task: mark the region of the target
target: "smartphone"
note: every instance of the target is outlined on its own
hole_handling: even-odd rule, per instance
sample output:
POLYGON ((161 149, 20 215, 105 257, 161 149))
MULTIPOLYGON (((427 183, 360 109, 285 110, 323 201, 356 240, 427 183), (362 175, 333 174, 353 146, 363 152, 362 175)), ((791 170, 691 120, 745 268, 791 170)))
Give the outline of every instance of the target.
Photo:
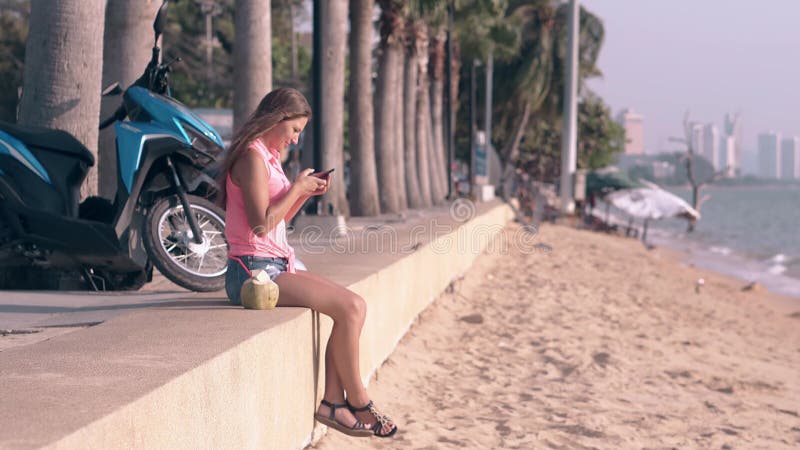
POLYGON ((320 178, 325 178, 329 176, 335 169, 336 168, 332 168, 328 170, 323 172, 316 172, 309 175, 314 176, 320 178))

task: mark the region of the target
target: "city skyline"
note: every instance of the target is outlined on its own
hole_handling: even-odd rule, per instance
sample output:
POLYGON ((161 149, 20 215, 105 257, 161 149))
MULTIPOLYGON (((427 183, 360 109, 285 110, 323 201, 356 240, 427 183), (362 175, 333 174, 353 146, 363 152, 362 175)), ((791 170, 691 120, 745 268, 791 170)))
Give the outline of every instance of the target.
POLYGON ((605 41, 597 64, 604 76, 588 80, 588 87, 599 94, 617 114, 629 106, 644 116, 644 148, 648 154, 682 149, 680 145, 669 141, 670 137, 682 137, 682 119, 687 110, 691 113, 690 120, 702 123, 714 123, 724 136, 725 114, 741 113, 741 159, 745 166, 757 155, 757 135, 768 130, 778 130, 785 136, 800 136, 800 124, 795 119, 800 92, 790 88, 800 76, 800 63, 788 57, 800 44, 800 34, 795 31, 794 18, 800 15, 800 2, 773 0, 765 4, 741 1, 708 0, 703 2, 687 0, 636 2, 621 2, 614 0, 583 0, 582 5, 603 19, 605 26, 605 41))

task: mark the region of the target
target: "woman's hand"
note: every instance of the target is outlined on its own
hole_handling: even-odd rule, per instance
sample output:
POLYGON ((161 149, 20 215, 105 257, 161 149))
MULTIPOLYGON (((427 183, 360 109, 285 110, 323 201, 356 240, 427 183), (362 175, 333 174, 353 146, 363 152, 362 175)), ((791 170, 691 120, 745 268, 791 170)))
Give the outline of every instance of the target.
POLYGON ((323 181, 324 182, 324 186, 313 193, 312 195, 317 196, 325 194, 329 190, 330 184, 330 180, 332 175, 331 173, 327 173, 324 177, 313 177, 319 179, 323 181))
POLYGON ((315 171, 312 169, 305 169, 297 176, 292 186, 293 190, 295 188, 300 196, 307 197, 324 194, 328 189, 328 179, 319 178, 310 174, 315 171))

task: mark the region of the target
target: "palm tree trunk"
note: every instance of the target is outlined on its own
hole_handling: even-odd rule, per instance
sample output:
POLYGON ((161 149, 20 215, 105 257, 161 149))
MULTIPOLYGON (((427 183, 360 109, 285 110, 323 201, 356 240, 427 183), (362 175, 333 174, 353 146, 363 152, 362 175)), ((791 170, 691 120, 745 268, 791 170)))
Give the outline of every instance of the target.
POLYGON ((420 189, 422 193, 425 206, 429 207, 435 203, 435 199, 438 198, 438 188, 435 184, 432 174, 434 173, 436 166, 433 155, 431 125, 429 87, 427 82, 422 82, 420 88, 420 93, 418 101, 418 112, 417 116, 418 130, 418 167, 420 182, 420 189))
MULTIPOLYGON (((151 51, 153 34, 152 23, 161 4, 160 0, 143 0, 139 2, 131 2, 127 0, 108 0, 105 13, 105 22, 103 52, 102 86, 105 87, 117 81, 123 90, 133 83, 144 70, 151 56, 151 51)), ((100 131, 98 150, 98 194, 103 197, 113 200, 117 187, 117 158, 114 127, 112 126, 100 131)), ((102 120, 110 116, 120 104, 122 97, 107 97, 101 99, 100 118, 102 120)))
MULTIPOLYGON (((437 179, 438 175, 441 170, 438 159, 435 153, 434 141, 431 117, 430 113, 427 113, 427 118, 424 124, 424 130, 427 141, 427 145, 429 156, 428 176, 430 180, 431 198, 432 204, 435 205, 441 204, 442 199, 447 195, 442 193, 442 189, 437 179)), ((430 100, 430 95, 425 96, 430 100)))
POLYGON ((508 142, 506 146, 502 151, 501 157, 505 162, 512 161, 517 158, 519 151, 519 146, 530 117, 531 109, 531 105, 529 101, 524 101, 522 114, 519 118, 513 132, 512 137, 508 142))
MULTIPOLYGON (((19 119, 20 123, 62 129, 71 133, 93 153, 97 156, 98 124, 102 73, 103 35, 106 1, 102 0, 64 0, 56 2, 48 0, 32 0, 29 31, 26 47, 26 59, 19 119)), ((82 198, 97 194, 97 171, 91 170, 80 190, 82 198)))
POLYGON ((412 170, 411 167, 405 167, 405 139, 403 127, 398 125, 404 123, 404 111, 405 107, 404 102, 405 99, 404 94, 405 90, 404 83, 404 68, 407 62, 403 51, 401 47, 401 54, 397 61, 394 69, 396 73, 397 82, 395 86, 397 101, 395 104, 395 112, 393 125, 395 134, 395 159, 396 169, 399 174, 396 179, 398 183, 397 190, 398 188, 400 206, 401 210, 406 210, 409 206, 405 175, 407 170, 412 170))
POLYGON ((400 42, 400 32, 402 28, 401 5, 393 0, 378 0, 381 10, 379 25, 380 34, 378 78, 376 84, 376 157, 379 181, 381 209, 383 213, 400 213, 406 206, 402 147, 397 144, 402 133, 397 125, 402 123, 402 96, 397 96, 402 87, 402 46, 400 42), (398 108, 401 112, 398 116, 398 108))
MULTIPOLYGON (((322 162, 324 168, 341 168, 344 174, 343 139, 344 116, 345 60, 347 33, 348 0, 332 0, 324 3, 321 25, 322 49, 322 58, 320 58, 322 78, 321 87, 323 94, 319 121, 322 128, 322 141, 323 145, 322 162)), ((346 196, 345 180, 342 176, 339 181, 332 183, 328 193, 322 197, 323 211, 328 211, 332 208, 335 214, 349 215, 349 207, 346 196)))
POLYGON ((234 24, 235 28, 234 61, 233 127, 236 131, 256 109, 259 102, 272 88, 271 14, 270 2, 258 0, 236 0, 235 5, 234 24))
POLYGON ((417 133, 417 169, 421 193, 424 206, 429 207, 433 204, 433 200, 431 181, 431 153, 429 145, 428 132, 430 125, 430 104, 428 76, 428 38, 424 28, 418 28, 415 43, 419 61, 413 67, 418 73, 417 106, 416 123, 414 128, 417 133))
POLYGON ((351 211, 355 216, 374 216, 380 213, 377 182, 373 127, 372 84, 371 78, 372 66, 371 48, 373 35, 372 26, 372 13, 374 6, 374 0, 350 0, 350 87, 348 107, 349 111, 349 134, 351 161, 351 180, 350 189, 351 211))
POLYGON ((447 159, 444 144, 443 104, 444 98, 444 68, 446 35, 443 29, 436 36, 431 47, 430 67, 431 87, 430 91, 431 99, 431 118, 434 158, 437 162, 437 172, 431 175, 443 193, 442 202, 447 193, 447 159))
POLYGON ((434 205, 438 205, 444 203, 447 192, 441 175, 444 171, 444 164, 440 153, 436 147, 431 109, 430 86, 427 90, 426 100, 429 112, 427 117, 425 131, 427 139, 430 158, 430 167, 429 174, 431 182, 431 189, 432 201, 434 205))
POLYGON ((405 50, 405 63, 403 69, 403 95, 404 113, 402 130, 404 130, 405 180, 405 185, 409 208, 421 208, 425 206, 421 192, 422 172, 417 172, 417 150, 419 146, 417 139, 418 126, 417 121, 417 85, 418 71, 417 67, 418 59, 414 46, 413 25, 408 26, 408 40, 412 42, 407 44, 405 50))
POLYGON ((512 139, 509 140, 507 146, 502 150, 501 159, 504 168, 502 177, 503 193, 504 198, 508 199, 511 194, 511 185, 514 173, 514 162, 517 158, 519 153, 519 146, 530 116, 531 109, 531 105, 529 101, 525 101, 524 103, 522 116, 519 119, 515 128, 512 139))
POLYGON ((396 150, 396 138, 395 133, 396 123, 395 118, 398 100, 396 84, 398 83, 396 67, 402 51, 396 43, 388 42, 381 42, 378 72, 378 76, 376 81, 375 136, 376 165, 378 174, 379 196, 380 209, 384 213, 397 213, 402 210, 400 201, 399 184, 398 178, 401 174, 398 169, 395 156, 396 150))

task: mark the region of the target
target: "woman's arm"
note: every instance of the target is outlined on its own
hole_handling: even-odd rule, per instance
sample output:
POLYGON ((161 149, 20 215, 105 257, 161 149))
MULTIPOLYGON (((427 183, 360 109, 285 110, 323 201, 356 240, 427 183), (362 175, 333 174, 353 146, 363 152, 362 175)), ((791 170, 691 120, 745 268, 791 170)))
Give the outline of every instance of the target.
MULTIPOLYGON (((301 196, 292 206, 285 217, 286 222, 289 223, 299 211, 303 205, 310 197, 322 195, 328 191, 330 183, 330 174, 324 178, 319 178, 325 183, 323 187, 316 190, 310 194, 301 196)), ((299 174, 298 179, 303 176, 310 176, 314 169, 307 169, 299 174)))
POLYGON ((286 194, 279 200, 271 204, 269 200, 268 182, 270 176, 262 158, 258 152, 251 150, 244 153, 231 169, 232 180, 242 189, 245 210, 251 230, 259 237, 263 236, 279 224, 302 198, 320 188, 323 181, 312 177, 299 177, 286 194))
POLYGON ((285 222, 289 223, 299 211, 307 200, 308 200, 309 196, 303 196, 295 201, 295 202, 289 209, 285 217, 285 222))

